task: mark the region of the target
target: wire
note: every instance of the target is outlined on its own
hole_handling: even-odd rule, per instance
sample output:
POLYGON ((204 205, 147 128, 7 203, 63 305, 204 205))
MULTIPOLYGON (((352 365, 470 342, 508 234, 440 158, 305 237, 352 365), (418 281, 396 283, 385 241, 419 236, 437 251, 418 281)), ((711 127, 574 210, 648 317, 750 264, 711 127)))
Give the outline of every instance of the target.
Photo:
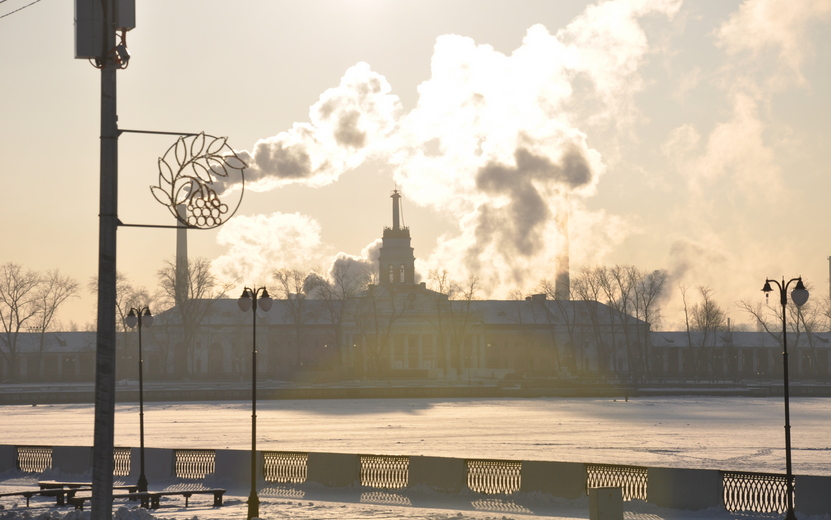
MULTIPOLYGON (((34 1, 17 9, 3 15, 0 15, 0 19, 9 16, 35 4, 41 1, 42 0, 34 0, 34 1)), ((5 0, 0 0, 0 3, 7 1, 5 0)))

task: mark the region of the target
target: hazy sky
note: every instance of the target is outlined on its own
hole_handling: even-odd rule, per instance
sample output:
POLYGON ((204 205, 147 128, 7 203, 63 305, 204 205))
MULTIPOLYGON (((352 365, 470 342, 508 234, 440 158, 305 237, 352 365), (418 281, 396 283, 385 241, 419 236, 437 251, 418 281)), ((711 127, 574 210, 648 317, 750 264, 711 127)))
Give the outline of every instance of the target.
MULTIPOLYGON (((827 295, 831 182, 826 147, 831 130, 831 0, 670 1, 402 1, 139 0, 136 29, 128 33, 130 67, 118 73, 119 127, 129 129, 199 132, 222 136, 249 161, 249 184, 238 215, 219 230, 189 233, 190 254, 210 258, 220 276, 250 284, 269 282, 268 273, 283 266, 325 271, 338 252, 361 257, 391 222, 389 193, 397 185, 403 192, 403 218, 411 230, 420 274, 439 265, 461 280, 473 271, 483 282, 483 296, 504 297, 515 287, 530 293, 539 278, 553 278, 560 241, 555 220, 566 203, 570 204, 571 267, 629 262, 644 269, 667 269, 672 275, 672 298, 665 306, 665 328, 681 327, 678 284, 710 286, 735 322, 749 321, 733 304, 740 298, 760 298, 764 277, 803 276, 817 298, 827 295)), ((73 60, 73 1, 45 0, 0 20, 0 153, 3 159, 0 217, 4 231, 0 263, 15 262, 37 270, 59 268, 85 284, 97 271, 100 73, 84 60, 73 60)), ((171 223, 166 209, 154 200, 148 187, 158 181, 157 161, 176 138, 127 134, 120 137, 120 219, 126 223, 171 223)), ((120 228, 117 268, 140 286, 156 287, 156 272, 176 251, 173 230, 120 228)), ((95 298, 86 292, 58 316, 82 324, 93 320, 95 298)), ((0 16, 26 4, 29 0, 8 0, 0 5, 0 16)))

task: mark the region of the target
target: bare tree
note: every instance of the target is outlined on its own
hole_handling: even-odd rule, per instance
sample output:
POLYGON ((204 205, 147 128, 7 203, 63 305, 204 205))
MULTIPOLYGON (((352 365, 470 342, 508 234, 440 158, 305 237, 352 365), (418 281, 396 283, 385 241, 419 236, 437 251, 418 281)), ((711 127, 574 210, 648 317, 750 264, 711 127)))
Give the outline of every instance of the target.
MULTIPOLYGON (((138 286, 134 286, 126 276, 119 271, 116 276, 116 310, 119 319, 115 320, 117 329, 124 333, 127 329, 125 320, 130 308, 136 308, 147 305, 152 306, 154 300, 146 288, 138 286)), ((97 294, 98 288, 98 284, 97 277, 91 277, 88 283, 87 287, 90 293, 97 294)))
MULTIPOLYGON (((232 283, 220 284, 212 272, 209 260, 201 257, 192 260, 188 258, 183 266, 178 265, 175 260, 166 260, 162 268, 157 271, 160 290, 159 305, 166 307, 173 307, 174 313, 169 317, 168 326, 178 325, 178 355, 174 353, 174 373, 179 377, 187 377, 195 370, 194 363, 196 342, 201 324, 210 315, 217 300, 224 297, 233 285, 232 283), (185 280, 179 280, 181 272, 185 280)), ((157 314, 162 310, 156 309, 157 314)))
MULTIPOLYGON (((395 284, 388 284, 370 283, 362 294, 355 299, 355 305, 351 310, 356 328, 360 331, 363 345, 363 350, 368 356, 368 364, 377 377, 389 375, 389 371, 392 367, 389 351, 393 344, 393 333, 395 324, 404 314, 407 309, 406 294, 398 291, 395 284)), ((378 281, 378 273, 373 266, 371 279, 372 283, 378 281)))
POLYGON ((705 286, 696 287, 702 301, 690 306, 687 297, 687 288, 680 285, 689 346, 697 353, 695 362, 696 368, 696 375, 700 375, 705 368, 708 372, 712 372, 714 368, 712 361, 706 354, 706 349, 710 347, 715 348, 717 344, 719 333, 725 331, 727 318, 726 311, 713 299, 713 290, 705 286), (692 332, 699 332, 699 341, 694 341, 692 332))
POLYGON ((36 303, 37 313, 35 317, 35 328, 39 335, 38 348, 38 374, 43 362, 43 355, 45 347, 46 333, 51 330, 55 316, 60 306, 70 298, 78 296, 79 286, 78 282, 71 277, 62 275, 57 268, 45 273, 41 278, 36 294, 36 303))
MULTIPOLYGON (((473 323, 472 301, 476 299, 479 287, 479 278, 471 274, 463 285, 457 284, 450 284, 448 297, 451 302, 449 306, 449 313, 451 329, 451 358, 454 351, 456 355, 464 357, 468 372, 472 361, 472 351, 474 347, 470 342, 470 330, 473 323)), ((461 369, 461 362, 457 366, 461 369)))
POLYGON ((343 327, 345 319, 350 313, 350 308, 355 305, 354 299, 361 291, 365 290, 371 278, 371 269, 368 265, 347 257, 339 257, 334 263, 327 279, 311 272, 304 280, 303 289, 304 293, 322 300, 323 305, 321 311, 323 321, 331 325, 331 334, 332 342, 340 360, 342 356, 342 347, 343 327))
POLYGON ((598 371, 604 372, 608 369, 608 365, 610 361, 602 332, 602 327, 598 303, 603 293, 600 283, 599 268, 593 268, 583 267, 571 282, 571 289, 574 295, 581 300, 589 318, 597 350, 598 371))
MULTIPOLYGON (((656 270, 646 273, 630 265, 629 272, 633 279, 634 317, 643 321, 651 326, 660 324, 661 316, 660 301, 665 295, 668 277, 668 272, 664 270, 656 270)), ((651 359, 651 345, 650 340, 651 336, 645 328, 636 325, 637 345, 641 348, 640 356, 644 370, 648 374, 652 374, 651 359)))
POLYGON ((428 277, 429 288, 433 291, 432 297, 428 300, 430 309, 422 309, 422 313, 435 330, 437 334, 436 363, 436 368, 441 369, 445 375, 448 368, 447 355, 447 342, 451 334, 450 305, 448 296, 452 282, 449 278, 449 274, 447 270, 434 269, 429 272, 428 277))
POLYGON ((29 322, 37 320, 38 304, 38 289, 41 278, 37 272, 23 269, 19 264, 8 263, 0 266, 0 324, 2 324, 2 347, 0 351, 6 364, 9 368, 9 375, 13 378, 19 377, 19 352, 18 347, 19 333, 29 322))
MULTIPOLYGON (((810 301, 801 307, 795 305, 792 301, 788 300, 786 307, 787 325, 789 334, 789 343, 796 353, 800 345, 807 343, 810 362, 797 364, 804 366, 802 370, 796 369, 804 376, 817 376, 817 348, 819 341, 817 334, 826 328, 827 310, 824 301, 814 302, 810 301)), ((773 338, 781 345, 783 340, 782 335, 782 306, 777 302, 773 305, 747 300, 740 300, 737 304, 738 308, 751 316, 754 320, 757 326, 773 338)))
POLYGON ((306 275, 295 269, 282 268, 274 272, 273 276, 278 284, 279 298, 286 300, 292 323, 294 334, 293 340, 296 356, 295 362, 297 366, 303 365, 303 349, 305 345, 307 332, 306 327, 311 317, 307 307, 305 285, 306 275))
MULTIPOLYGON (((126 345, 126 333, 129 329, 126 324, 125 320, 131 308, 140 308, 144 306, 153 307, 154 300, 146 288, 133 285, 124 273, 116 272, 116 311, 117 315, 116 330, 122 332, 120 338, 116 338, 117 363, 116 370, 119 374, 133 376, 137 375, 137 363, 133 362, 134 349, 126 345)), ((92 277, 88 283, 88 290, 93 294, 97 294, 98 288, 97 277, 92 277)))

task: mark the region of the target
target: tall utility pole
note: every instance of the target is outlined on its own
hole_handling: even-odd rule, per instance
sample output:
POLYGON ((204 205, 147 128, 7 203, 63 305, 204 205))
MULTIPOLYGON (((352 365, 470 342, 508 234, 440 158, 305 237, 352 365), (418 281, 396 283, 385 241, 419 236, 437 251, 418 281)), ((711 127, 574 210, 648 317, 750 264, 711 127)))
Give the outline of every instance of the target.
POLYGON ((103 48, 101 62, 100 167, 99 250, 95 404, 91 514, 92 520, 108 520, 112 518, 112 503, 114 435, 116 343, 116 269, 117 209, 118 146, 116 73, 119 68, 114 55, 110 56, 110 50, 115 48, 115 0, 103 0, 103 48))
POLYGON ((114 454, 114 437, 116 345, 116 241, 118 222, 117 202, 118 156, 118 141, 116 72, 127 65, 129 57, 126 47, 125 32, 135 27, 135 0, 75 0, 75 58, 94 60, 94 65, 101 70, 100 156, 99 250, 95 398, 94 437, 93 451, 91 516, 95 520, 110 520, 112 516, 114 454), (116 44, 117 31, 121 31, 121 42, 116 44))

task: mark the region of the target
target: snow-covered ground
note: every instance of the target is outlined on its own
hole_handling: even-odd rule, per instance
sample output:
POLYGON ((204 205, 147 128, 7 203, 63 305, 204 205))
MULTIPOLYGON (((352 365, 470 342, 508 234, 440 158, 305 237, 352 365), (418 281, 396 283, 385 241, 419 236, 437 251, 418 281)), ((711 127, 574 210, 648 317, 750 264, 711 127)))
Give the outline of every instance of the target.
MULTIPOLYGON (((601 399, 582 398, 496 399, 400 399, 259 401, 258 406, 258 449, 267 450, 416 455, 633 464, 653 466, 784 472, 784 415, 782 399, 771 398, 677 397, 673 398, 601 399)), ((164 448, 250 449, 250 402, 182 403, 145 403, 146 446, 164 448)), ((89 405, 0 406, 0 444, 91 446, 93 437, 93 408, 89 405)), ((799 398, 790 400, 794 470, 796 474, 831 475, 831 399, 799 398)), ((116 446, 138 446, 138 405, 130 403, 116 406, 116 446)))
MULTIPOLYGON (((451 456, 455 457, 594 462, 656 466, 784 472, 784 416, 782 399, 679 397, 675 398, 599 399, 452 399, 320 400, 263 401, 258 404, 258 449, 270 450, 451 456)), ((407 518, 440 519, 588 518, 587 500, 558 500, 537 496, 512 496, 510 501, 473 496, 445 496, 417 490, 404 493, 368 493, 357 490, 336 491, 309 486, 294 490, 262 490, 261 516, 270 519, 363 519, 407 518)), ((148 447, 242 449, 250 448, 250 402, 221 402, 217 403, 149 403, 145 405, 146 443, 148 447)), ((0 406, 0 444, 55 445, 92 445, 93 411, 90 405, 0 406)), ((796 474, 831 475, 831 399, 792 398, 791 412, 794 470, 796 474)), ((173 499, 153 516, 180 520, 242 518, 249 489, 242 483, 228 486, 226 506, 214 510, 196 498, 188 510, 173 499)), ((686 512, 659 509, 650 504, 626 502, 627 520, 749 518, 720 511, 686 512)), ((138 446, 138 406, 131 403, 116 406, 116 445, 138 446)), ((28 485, 21 474, 0 475, 0 492, 28 485)), ((151 487, 159 489, 176 483, 151 482, 151 487)), ((47 506, 32 508, 33 515, 49 511, 47 506)), ((779 515, 757 515, 752 518, 775 518, 779 515)), ((10 507, 11 499, 0 499, 0 503, 10 507)), ((54 514, 66 515, 66 508, 54 514)))

